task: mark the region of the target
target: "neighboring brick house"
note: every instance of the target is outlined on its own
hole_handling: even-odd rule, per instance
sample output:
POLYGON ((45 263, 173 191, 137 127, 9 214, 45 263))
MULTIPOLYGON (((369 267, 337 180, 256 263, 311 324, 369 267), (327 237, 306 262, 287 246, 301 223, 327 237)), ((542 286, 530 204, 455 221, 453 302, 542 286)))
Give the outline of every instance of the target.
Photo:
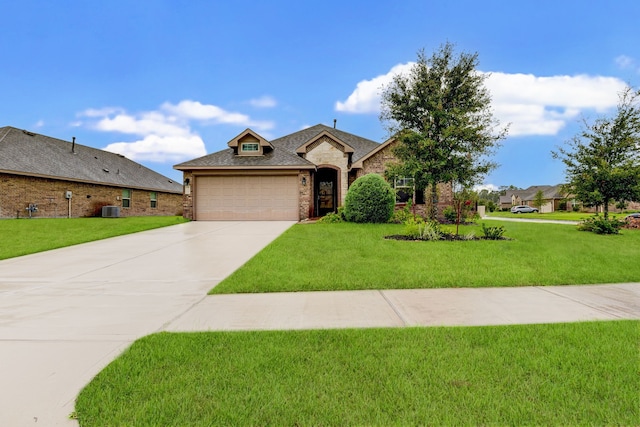
MULTIPOLYGON (((230 141, 227 149, 173 166, 184 173, 185 188, 183 209, 185 218, 195 220, 302 220, 334 212, 343 204, 348 188, 355 179, 367 173, 383 174, 387 163, 396 160, 391 150, 395 140, 388 140, 383 144, 320 124, 270 141, 250 129, 244 131, 230 141)), ((440 197, 438 203, 440 207, 451 203, 451 192, 449 186, 444 185, 439 188, 440 197)), ((402 190, 412 192, 409 185, 405 179, 402 183, 402 190)))
MULTIPOLYGON (((533 206, 538 191, 542 191, 544 202, 540 210, 541 213, 547 213, 559 211, 561 207, 568 211, 573 210, 574 206, 584 212, 596 212, 596 207, 586 207, 572 195, 564 193, 561 185, 552 186, 548 185, 536 185, 523 190, 507 190, 504 196, 500 196, 500 205, 501 209, 510 209, 512 206, 523 205, 533 206)), ((627 206, 628 210, 636 210, 640 209, 640 203, 634 202, 629 202, 627 206)), ((616 208, 615 204, 609 206, 609 212, 617 212, 622 210, 616 208)), ((597 211, 602 212, 602 207, 597 211)))
POLYGON ((540 209, 541 213, 547 213, 559 210, 560 204, 565 201, 567 211, 572 209, 572 199, 562 192, 562 185, 557 185, 553 186, 547 185, 536 185, 523 190, 507 190, 504 196, 500 196, 500 207, 503 209, 510 209, 512 206, 523 205, 533 206, 538 191, 542 191, 544 202, 540 209))
POLYGON ((137 163, 117 154, 11 127, 1 127, 0 132, 0 218, 36 217, 41 218, 101 216, 103 206, 115 206, 119 216, 149 216, 176 215, 182 213, 182 185, 137 163), (38 209, 29 210, 30 206, 38 209))

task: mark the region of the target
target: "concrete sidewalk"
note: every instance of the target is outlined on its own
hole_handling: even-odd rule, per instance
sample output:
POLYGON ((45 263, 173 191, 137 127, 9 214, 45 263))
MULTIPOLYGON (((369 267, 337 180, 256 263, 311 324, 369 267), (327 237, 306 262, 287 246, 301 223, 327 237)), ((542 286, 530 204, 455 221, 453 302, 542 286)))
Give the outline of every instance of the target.
MULTIPOLYGON (((575 225, 579 224, 579 221, 565 220, 558 220, 540 219, 528 217, 495 217, 483 216, 480 220, 494 220, 501 221, 522 222, 545 223, 559 224, 570 225, 575 225)), ((526 214, 517 214, 520 215, 528 215, 526 214)))
POLYGON ((426 326, 470 326, 569 322, 603 320, 640 319, 640 283, 545 287, 489 288, 462 288, 403 290, 315 292, 217 295, 209 296, 165 327, 165 331, 209 331, 294 329, 426 326))

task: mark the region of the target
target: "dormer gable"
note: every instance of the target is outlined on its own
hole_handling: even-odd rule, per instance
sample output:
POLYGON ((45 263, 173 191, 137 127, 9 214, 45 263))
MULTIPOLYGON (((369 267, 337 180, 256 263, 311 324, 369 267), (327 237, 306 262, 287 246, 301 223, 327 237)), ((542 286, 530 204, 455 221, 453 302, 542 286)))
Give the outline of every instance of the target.
POLYGON ((261 156, 272 151, 274 147, 264 138, 250 129, 245 130, 226 144, 233 149, 235 155, 244 156, 261 156))
POLYGON ((337 138, 326 130, 321 132, 301 146, 296 149, 297 154, 303 157, 309 152, 324 142, 328 142, 329 143, 344 153, 348 155, 354 153, 354 150, 351 146, 337 138))

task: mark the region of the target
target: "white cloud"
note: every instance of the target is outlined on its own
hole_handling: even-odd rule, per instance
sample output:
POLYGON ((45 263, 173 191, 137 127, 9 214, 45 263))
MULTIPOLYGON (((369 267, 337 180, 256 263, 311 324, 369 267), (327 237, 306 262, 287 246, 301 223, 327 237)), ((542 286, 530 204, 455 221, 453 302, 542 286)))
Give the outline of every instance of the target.
POLYGON ((473 187, 473 190, 477 192, 479 192, 483 190, 486 190, 490 192, 499 190, 499 187, 493 184, 484 184, 480 185, 477 185, 473 187))
POLYGON ((98 130, 108 132, 117 132, 143 136, 152 134, 177 136, 180 135, 186 135, 190 133, 190 129, 183 123, 177 123, 169 117, 163 115, 155 112, 142 113, 138 116, 133 116, 126 114, 119 114, 113 117, 105 117, 99 120, 94 127, 98 130))
POLYGON ((80 116, 89 117, 99 117, 116 114, 123 113, 125 112, 122 108, 112 107, 105 107, 100 109, 88 109, 79 114, 80 116))
MULTIPOLYGON (((492 95, 492 106, 495 116, 503 125, 510 124, 509 136, 540 135, 555 135, 571 120, 575 119, 580 113, 591 110, 602 112, 614 107, 617 103, 619 93, 626 85, 622 80, 612 77, 590 76, 586 75, 538 77, 530 74, 510 74, 497 72, 490 74, 486 81, 486 85, 492 95)), ((378 113, 380 109, 380 96, 381 88, 390 82, 395 74, 407 72, 413 63, 395 65, 387 74, 359 82, 354 90, 345 102, 336 102, 336 110, 351 113, 378 113)))
POLYGON ((384 86, 388 85, 396 74, 408 72, 414 63, 410 63, 404 64, 395 65, 387 74, 377 76, 370 80, 364 80, 359 82, 355 89, 345 102, 336 101, 335 109, 340 112, 357 113, 378 113, 380 109, 381 92, 384 86))
POLYGON ((186 135, 182 136, 178 135, 169 136, 147 135, 141 140, 133 142, 118 142, 110 144, 104 148, 105 150, 123 155, 128 158, 138 161, 167 162, 179 162, 184 160, 202 156, 206 154, 203 141, 198 135, 186 135))
POLYGON ((87 119, 87 124, 80 121, 76 125, 84 125, 103 132, 115 132, 138 136, 138 140, 131 142, 117 142, 108 145, 105 150, 118 153, 136 161, 177 162, 205 155, 206 151, 204 142, 191 126, 194 122, 201 125, 224 124, 248 127, 263 131, 273 128, 274 124, 268 121, 256 121, 244 114, 227 111, 217 106, 204 104, 190 100, 183 100, 177 104, 163 103, 158 110, 131 114, 120 108, 88 109, 78 115, 87 119))
POLYGON ((273 97, 265 95, 259 98, 257 98, 249 100, 249 104, 254 107, 259 108, 272 108, 276 106, 277 102, 273 97))
POLYGON ((249 116, 239 113, 229 112, 215 105, 205 105, 196 101, 184 100, 176 105, 168 103, 164 103, 160 109, 175 115, 180 118, 190 120, 210 121, 217 124, 228 124, 237 125, 255 128, 258 130, 268 130, 274 128, 274 123, 267 121, 257 121, 251 120, 249 116))
POLYGON ((615 58, 615 62, 621 69, 625 69, 632 68, 636 65, 634 59, 628 56, 624 55, 621 55, 615 58))

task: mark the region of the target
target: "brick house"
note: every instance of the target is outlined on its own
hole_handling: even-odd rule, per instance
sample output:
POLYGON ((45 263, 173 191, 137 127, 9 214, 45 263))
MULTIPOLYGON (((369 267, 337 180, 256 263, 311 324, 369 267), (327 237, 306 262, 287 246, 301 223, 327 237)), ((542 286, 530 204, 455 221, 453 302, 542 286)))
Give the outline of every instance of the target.
MULTIPOLYGON (((536 185, 523 190, 507 190, 504 196, 500 196, 500 209, 510 209, 512 206, 523 205, 533 206, 538 191, 542 191, 544 202, 540 209, 540 213, 546 213, 562 211, 561 206, 566 211, 572 211, 574 206, 582 211, 591 213, 602 212, 602 206, 598 209, 595 207, 586 207, 572 195, 564 193, 562 185, 549 186, 551 185, 536 185)), ((634 202, 629 202, 627 206, 628 210, 636 210, 640 209, 640 203, 634 202)), ((609 206, 609 212, 623 211, 617 208, 614 203, 609 206)))
POLYGON ((103 206, 115 206, 118 216, 154 216, 182 214, 182 185, 137 163, 117 154, 62 140, 10 127, 1 127, 0 132, 0 218, 38 217, 43 218, 101 216, 103 206), (31 206, 38 209, 27 209, 31 206))
MULTIPOLYGON (((395 161, 391 148, 397 142, 391 138, 383 144, 320 124, 270 141, 250 129, 244 131, 228 142, 227 149, 173 166, 183 172, 185 186, 184 190, 183 211, 186 218, 194 220, 302 220, 334 212, 343 204, 349 186, 359 177, 369 173, 383 174, 387 163, 395 161)), ((392 183, 397 189, 401 202, 412 196, 414 191, 410 180, 402 179, 392 183)), ((451 186, 440 185, 438 205, 440 209, 452 202, 451 186)), ((417 200, 422 201, 422 195, 418 194, 417 200)))

